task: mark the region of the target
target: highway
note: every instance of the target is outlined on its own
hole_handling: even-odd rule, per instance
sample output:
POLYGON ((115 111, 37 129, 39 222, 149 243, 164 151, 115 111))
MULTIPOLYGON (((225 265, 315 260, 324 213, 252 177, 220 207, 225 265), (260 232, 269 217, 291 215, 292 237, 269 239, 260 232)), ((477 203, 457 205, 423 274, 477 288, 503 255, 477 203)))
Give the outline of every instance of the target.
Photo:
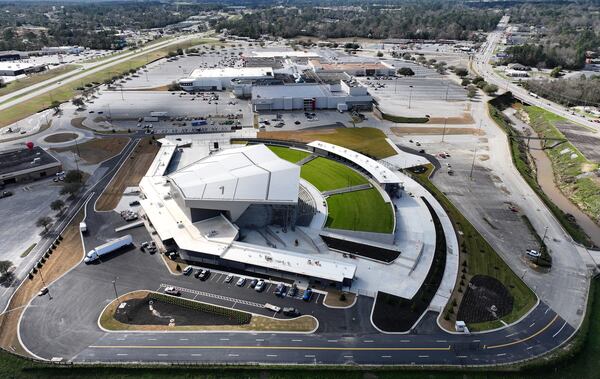
POLYGON ((142 56, 159 49, 202 36, 198 34, 194 34, 179 37, 141 48, 134 53, 121 55, 97 62, 84 65, 84 71, 76 71, 67 73, 47 80, 0 97, 0 110, 3 110, 58 88, 66 84, 79 81, 89 75, 117 65, 130 59, 142 56))
POLYGON ((532 96, 528 91, 497 74, 490 63, 490 60, 494 54, 497 46, 500 41, 508 23, 508 16, 504 16, 498 25, 497 29, 489 34, 486 42, 482 47, 482 51, 474 59, 471 67, 476 74, 481 76, 489 83, 497 85, 500 90, 510 91, 517 98, 526 103, 537 106, 551 112, 559 115, 569 120, 588 127, 594 130, 600 130, 600 124, 592 122, 583 116, 577 114, 573 115, 569 109, 563 106, 545 99, 532 96))

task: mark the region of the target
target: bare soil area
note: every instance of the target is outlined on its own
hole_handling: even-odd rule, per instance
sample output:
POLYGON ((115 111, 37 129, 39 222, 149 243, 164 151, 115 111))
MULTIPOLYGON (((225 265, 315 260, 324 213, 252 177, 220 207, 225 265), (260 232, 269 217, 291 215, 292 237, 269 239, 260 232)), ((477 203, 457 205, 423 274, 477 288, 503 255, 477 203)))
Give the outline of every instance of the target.
POLYGON ((424 126, 422 127, 392 127, 390 128, 393 133, 399 136, 408 135, 442 135, 445 128, 445 135, 485 135, 484 131, 480 129, 476 128, 469 128, 453 127, 449 128, 424 126))
POLYGON ((125 189, 132 186, 137 186, 142 178, 146 173, 159 150, 159 144, 150 138, 143 138, 138 144, 130 156, 121 167, 116 175, 99 198, 96 204, 96 209, 102 211, 110 211, 116 207, 125 189))
POLYGON ((79 155, 81 159, 91 164, 97 164, 116 155, 126 146, 130 139, 126 137, 107 137, 92 140, 75 146, 71 146, 63 148, 55 148, 52 150, 59 152, 71 151, 72 152, 79 155))

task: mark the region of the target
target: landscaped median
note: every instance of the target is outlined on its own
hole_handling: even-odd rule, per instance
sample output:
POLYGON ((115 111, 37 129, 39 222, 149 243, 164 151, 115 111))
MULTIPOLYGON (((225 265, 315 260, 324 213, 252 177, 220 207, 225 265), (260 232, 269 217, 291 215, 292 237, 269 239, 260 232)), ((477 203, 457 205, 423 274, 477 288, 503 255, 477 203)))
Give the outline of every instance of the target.
POLYGON ((210 40, 197 38, 160 48, 159 49, 127 59, 119 63, 90 74, 78 80, 63 85, 55 89, 27 100, 3 110, 0 113, 0 128, 6 126, 50 107, 53 101, 66 102, 72 99, 78 92, 77 88, 84 86, 91 83, 101 83, 114 77, 128 72, 132 69, 137 69, 149 63, 168 56, 169 52, 179 49, 186 49, 201 44, 210 42, 210 40))
POLYGON ((429 122, 429 117, 409 117, 393 115, 382 112, 379 108, 375 107, 373 110, 373 114, 378 118, 382 119, 396 123, 425 123, 429 122))
POLYGON ((112 331, 230 331, 301 332, 310 333, 315 331, 318 326, 318 320, 312 316, 306 315, 291 319, 279 319, 255 314, 243 311, 183 298, 150 291, 134 291, 121 296, 109 303, 100 315, 99 324, 102 328, 112 331))

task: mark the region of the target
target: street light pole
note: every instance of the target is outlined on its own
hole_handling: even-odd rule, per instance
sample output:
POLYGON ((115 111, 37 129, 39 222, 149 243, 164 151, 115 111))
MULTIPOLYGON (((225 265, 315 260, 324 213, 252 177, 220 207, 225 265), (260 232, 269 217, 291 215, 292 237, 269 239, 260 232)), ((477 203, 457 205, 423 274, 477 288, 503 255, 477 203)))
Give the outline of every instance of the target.
MULTIPOLYGON (((119 298, 116 286, 116 280, 113 280, 112 282, 115 294, 115 298, 118 302, 119 300, 119 298)), ((120 306, 120 303, 119 304, 120 306)))
POLYGON ((408 109, 411 109, 411 104, 412 92, 413 86, 411 85, 408 87, 410 88, 409 93, 409 98, 408 109))
POLYGON ((447 118, 446 116, 444 119, 444 124, 442 138, 441 142, 444 142, 445 134, 446 130, 447 118))

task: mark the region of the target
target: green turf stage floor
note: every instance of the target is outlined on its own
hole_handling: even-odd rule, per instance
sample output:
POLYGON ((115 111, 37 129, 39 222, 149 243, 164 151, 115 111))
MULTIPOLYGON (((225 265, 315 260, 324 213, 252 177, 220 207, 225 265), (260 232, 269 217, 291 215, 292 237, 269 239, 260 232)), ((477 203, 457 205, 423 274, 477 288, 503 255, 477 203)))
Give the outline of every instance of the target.
POLYGON ((350 168, 340 163, 325 158, 319 157, 303 165, 301 169, 301 177, 311 183, 321 192, 326 191, 354 186, 368 183, 367 179, 357 172, 350 168))
POLYGON ((328 218, 325 226, 334 229, 339 229, 385 233, 391 233, 393 230, 394 220, 392 208, 390 204, 385 202, 377 189, 372 188, 370 189, 334 195, 327 198, 328 212, 328 218))

